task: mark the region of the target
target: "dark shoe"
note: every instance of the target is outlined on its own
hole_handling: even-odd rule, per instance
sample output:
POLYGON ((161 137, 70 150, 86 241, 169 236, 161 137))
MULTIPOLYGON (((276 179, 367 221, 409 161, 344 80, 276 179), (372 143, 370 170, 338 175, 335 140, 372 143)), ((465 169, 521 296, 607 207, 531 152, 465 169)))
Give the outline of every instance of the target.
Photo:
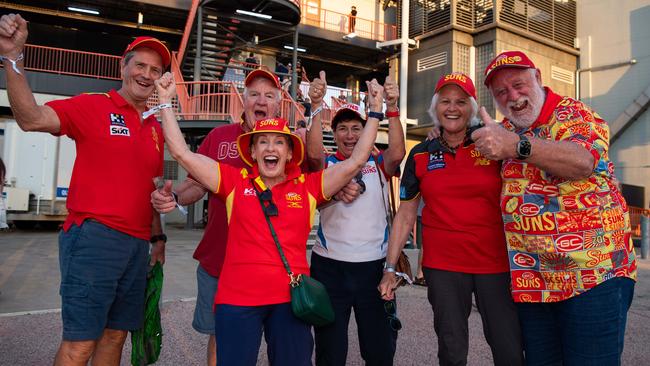
POLYGON ((413 282, 414 285, 423 286, 427 287, 424 277, 417 277, 413 282))

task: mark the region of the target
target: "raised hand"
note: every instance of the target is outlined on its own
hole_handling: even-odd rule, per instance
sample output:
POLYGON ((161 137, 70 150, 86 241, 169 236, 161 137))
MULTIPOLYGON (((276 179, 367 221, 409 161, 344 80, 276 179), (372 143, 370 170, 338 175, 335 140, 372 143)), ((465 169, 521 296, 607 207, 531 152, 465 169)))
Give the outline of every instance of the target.
POLYGON ((160 79, 154 81, 160 104, 161 103, 169 103, 173 99, 176 94, 176 85, 173 76, 170 72, 166 72, 160 79))
POLYGON ((368 90, 368 102, 369 110, 373 112, 382 112, 383 95, 384 87, 379 84, 375 78, 370 81, 366 81, 367 86, 368 90))
POLYGON ((313 107, 317 108, 321 106, 322 102, 327 90, 327 86, 326 75, 325 71, 319 71, 319 77, 314 79, 310 84, 308 95, 310 99, 311 103, 313 107))
POLYGON ((170 212, 176 208, 176 203, 173 196, 172 191, 172 180, 166 180, 164 186, 161 188, 156 190, 151 193, 151 202, 154 209, 159 213, 166 213, 170 212))
POLYGON ((0 17, 0 56, 8 57, 13 60, 16 60, 23 50, 28 34, 27 25, 27 21, 22 18, 19 14, 6 14, 0 17))
POLYGON ((472 140, 475 142, 475 146, 482 155, 491 160, 503 160, 509 158, 514 158, 517 156, 516 151, 516 146, 519 139, 518 135, 505 129, 492 118, 487 112, 484 107, 480 107, 479 115, 485 126, 474 131, 471 135, 472 140))
POLYGON ((394 79, 390 77, 386 77, 384 85, 384 99, 386 104, 387 110, 393 110, 397 109, 398 105, 399 95, 399 88, 397 84, 394 79))

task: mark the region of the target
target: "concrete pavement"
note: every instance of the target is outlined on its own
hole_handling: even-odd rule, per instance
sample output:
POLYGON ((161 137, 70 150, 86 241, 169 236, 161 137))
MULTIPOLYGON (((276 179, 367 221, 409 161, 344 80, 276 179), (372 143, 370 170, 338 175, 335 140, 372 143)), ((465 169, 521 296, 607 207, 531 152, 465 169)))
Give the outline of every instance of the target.
MULTIPOLYGON (((50 365, 61 337, 58 254, 57 232, 11 232, 0 234, 0 365, 50 365)), ((196 292, 195 268, 197 263, 190 257, 203 232, 199 230, 188 231, 168 229, 167 233, 170 238, 167 248, 162 312, 164 333, 162 355, 157 365, 204 365, 206 337, 199 334, 191 328, 191 324, 196 292)), ((404 326, 399 336, 398 348, 395 360, 395 365, 437 365, 437 341, 433 329, 433 316, 426 297, 426 288, 411 286, 402 288, 398 292, 398 315, 404 326)), ((649 363, 645 353, 650 335, 650 261, 639 260, 639 279, 635 291, 635 298, 629 314, 623 365, 643 365, 649 363)), ((492 359, 489 348, 483 338, 480 317, 475 310, 470 317, 470 340, 469 365, 492 365, 492 359)), ((359 355, 355 324, 353 320, 350 324, 348 365, 363 365, 359 355)), ((130 365, 130 347, 128 342, 123 354, 122 365, 130 365)), ((264 344, 261 349, 258 364, 267 365, 264 344)), ((417 251, 409 251, 412 264, 417 261, 417 251)))

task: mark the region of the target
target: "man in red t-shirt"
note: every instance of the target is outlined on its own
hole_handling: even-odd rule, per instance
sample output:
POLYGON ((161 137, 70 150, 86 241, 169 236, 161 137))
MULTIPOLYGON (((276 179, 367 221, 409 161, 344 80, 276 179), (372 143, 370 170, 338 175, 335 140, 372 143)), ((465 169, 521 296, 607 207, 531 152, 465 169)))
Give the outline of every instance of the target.
MULTIPOLYGON (((194 329, 201 333, 210 335, 208 343, 208 365, 216 365, 216 351, 213 306, 219 277, 224 259, 228 234, 228 227, 225 204, 210 192, 208 207, 208 220, 203 237, 192 256, 200 262, 197 268, 197 297, 193 323, 194 329)), ((247 166, 240 158, 236 144, 238 135, 251 131, 257 120, 277 117, 281 99, 281 86, 277 77, 269 71, 258 69, 249 73, 245 81, 245 89, 243 94, 244 110, 240 123, 217 127, 208 134, 198 149, 198 153, 205 155, 221 163, 225 163, 242 169, 247 166)), ((194 204, 208 192, 205 188, 190 177, 189 177, 172 191, 170 182, 166 186, 165 190, 151 192, 153 206, 161 213, 171 212, 177 204, 184 205, 194 204)))
POLYGON ((118 365, 127 331, 142 328, 149 242, 155 243, 151 253, 151 262, 164 262, 165 237, 161 234, 160 217, 152 211, 148 194, 154 186, 153 179, 162 174, 164 141, 160 125, 147 110, 146 101, 155 90, 154 83, 170 64, 171 53, 158 39, 138 36, 126 49, 121 63, 122 87, 104 94, 85 94, 67 99, 50 102, 43 106, 37 105, 24 73, 23 52, 28 33, 27 23, 20 15, 8 14, 0 18, 0 52, 6 75, 8 96, 17 123, 23 130, 47 132, 56 136, 67 135, 75 141, 77 154, 71 180, 67 205, 69 213, 59 238, 63 332, 62 340, 54 364, 86 364, 92 356, 94 365, 118 365))

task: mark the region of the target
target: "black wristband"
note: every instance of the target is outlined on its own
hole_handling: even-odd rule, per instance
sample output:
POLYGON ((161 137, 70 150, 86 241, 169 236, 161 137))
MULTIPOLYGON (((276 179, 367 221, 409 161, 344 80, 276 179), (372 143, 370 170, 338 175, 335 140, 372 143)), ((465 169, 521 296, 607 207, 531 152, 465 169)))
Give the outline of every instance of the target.
POLYGON ((376 112, 370 111, 367 116, 369 118, 376 118, 380 121, 383 121, 384 119, 384 114, 380 112, 376 112))
POLYGON ((159 241, 167 242, 167 238, 166 234, 162 233, 160 234, 151 236, 150 241, 151 244, 156 243, 159 241))

